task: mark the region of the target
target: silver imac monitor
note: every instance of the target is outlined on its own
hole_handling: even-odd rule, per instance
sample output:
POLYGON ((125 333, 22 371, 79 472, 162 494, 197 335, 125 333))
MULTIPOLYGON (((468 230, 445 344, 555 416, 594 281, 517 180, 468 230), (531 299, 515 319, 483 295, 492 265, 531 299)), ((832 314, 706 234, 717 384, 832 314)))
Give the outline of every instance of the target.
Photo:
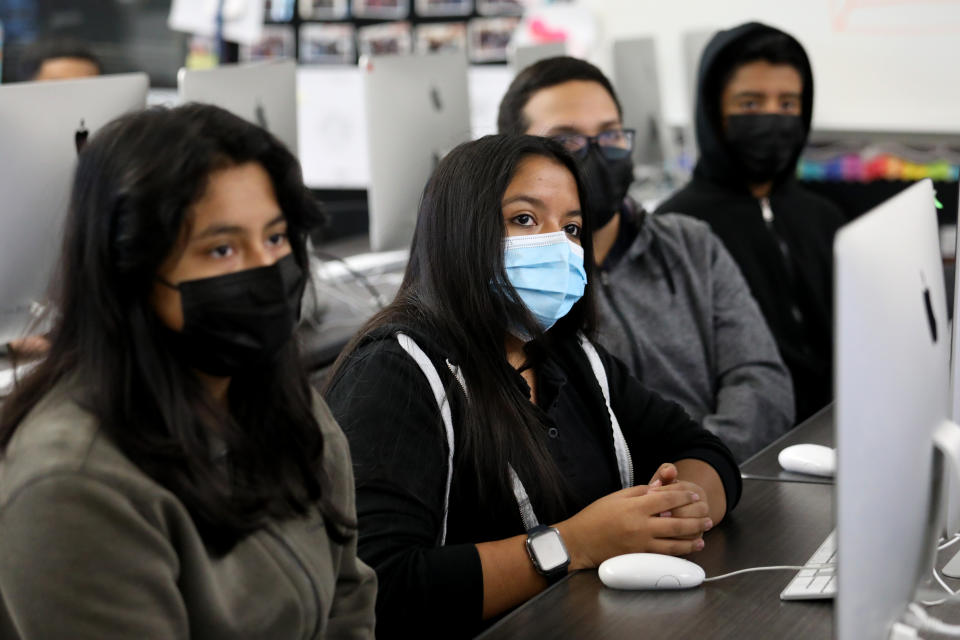
POLYGON ((886 638, 891 625, 902 615, 924 578, 929 577, 942 521, 940 471, 934 452, 943 430, 956 440, 957 426, 949 421, 948 375, 950 339, 932 183, 928 180, 917 183, 840 230, 835 239, 835 355, 837 470, 836 493, 838 584, 835 622, 838 639, 886 638))
POLYGON ((183 68, 178 72, 178 88, 181 103, 200 102, 216 105, 268 130, 282 142, 296 155, 298 151, 296 62, 290 60, 282 60, 241 64, 232 64, 206 70, 190 70, 183 68))
POLYGON ((0 86, 0 194, 3 200, 0 210, 3 231, 0 235, 0 344, 22 336, 30 329, 37 312, 44 306, 50 277, 61 246, 62 230, 78 154, 78 147, 106 123, 127 112, 145 108, 149 77, 141 72, 62 81, 19 83, 0 86))
POLYGON ((518 73, 527 67, 541 60, 554 57, 566 55, 566 43, 562 42, 554 42, 541 44, 523 45, 512 47, 508 47, 508 57, 509 65, 515 73, 518 73))
MULTIPOLYGON (((960 248, 960 211, 958 211, 958 219, 954 237, 954 279, 951 336, 950 369, 950 395, 951 419, 955 422, 960 423, 960 318, 958 314, 960 286, 960 279, 957 266, 960 256, 957 252, 960 248)), ((955 508, 960 508, 960 483, 949 474, 944 482, 948 488, 946 498, 948 502, 948 511, 951 505, 955 508)), ((953 578, 960 578, 960 551, 942 568, 942 573, 953 578)), ((957 203, 960 204, 960 196, 957 203)))
POLYGON ((613 81, 622 106, 624 127, 636 129, 636 139, 634 149, 634 162, 639 165, 661 165, 666 158, 664 146, 667 137, 663 122, 660 89, 654 38, 647 37, 614 41, 613 46, 613 81))
POLYGON ((455 146, 471 138, 466 56, 461 52, 457 53, 399 56, 365 57, 359 62, 364 78, 364 85, 370 183, 368 193, 370 244, 374 251, 408 248, 413 235, 419 203, 424 187, 440 159, 455 146))
POLYGON ((954 246, 954 276, 952 320, 951 333, 951 361, 950 374, 951 416, 954 421, 960 423, 960 318, 958 318, 958 308, 960 304, 958 297, 960 290, 960 272, 957 268, 960 260, 960 254, 956 253, 960 250, 960 187, 958 187, 958 204, 957 223, 955 227, 954 246))

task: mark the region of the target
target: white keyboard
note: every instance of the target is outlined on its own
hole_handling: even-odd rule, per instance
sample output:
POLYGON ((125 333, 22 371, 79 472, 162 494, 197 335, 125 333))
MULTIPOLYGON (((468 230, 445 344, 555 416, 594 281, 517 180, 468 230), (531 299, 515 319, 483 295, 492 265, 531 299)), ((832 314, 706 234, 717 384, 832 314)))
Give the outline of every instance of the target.
POLYGON ((835 538, 837 533, 833 530, 805 564, 814 566, 832 563, 830 568, 806 568, 798 572, 780 595, 780 600, 832 599, 836 594, 836 564, 837 551, 835 538))

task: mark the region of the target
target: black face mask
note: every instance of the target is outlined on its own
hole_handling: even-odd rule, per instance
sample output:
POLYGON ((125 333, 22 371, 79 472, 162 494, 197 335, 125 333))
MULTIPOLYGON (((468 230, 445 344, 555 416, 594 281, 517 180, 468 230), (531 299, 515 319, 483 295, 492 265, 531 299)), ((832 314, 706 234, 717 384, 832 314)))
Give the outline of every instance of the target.
POLYGON ((291 337, 299 316, 301 300, 307 278, 291 253, 274 264, 219 276, 187 281, 174 285, 160 281, 180 292, 184 323, 183 330, 166 332, 176 356, 193 368, 213 376, 231 376, 241 371, 272 363, 291 337))
POLYGON ((753 184, 769 182, 780 174, 786 169, 803 142, 805 132, 800 116, 776 114, 745 114, 728 116, 727 121, 726 138, 743 167, 747 181, 753 184))
POLYGON ((594 215, 594 230, 603 228, 621 208, 633 178, 633 167, 632 158, 628 155, 621 159, 610 160, 604 157, 596 145, 591 145, 585 158, 578 160, 586 187, 586 206, 594 215))

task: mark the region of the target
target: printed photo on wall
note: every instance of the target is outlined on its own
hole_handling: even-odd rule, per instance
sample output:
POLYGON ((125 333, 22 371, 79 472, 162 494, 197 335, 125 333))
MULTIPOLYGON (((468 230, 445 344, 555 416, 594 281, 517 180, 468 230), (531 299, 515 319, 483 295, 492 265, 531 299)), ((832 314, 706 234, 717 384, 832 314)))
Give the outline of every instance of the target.
POLYGON ((353 64, 356 60, 355 35, 355 28, 349 24, 303 24, 300 29, 300 63, 305 64, 353 64))
POLYGON ((358 28, 359 55, 377 55, 406 54, 411 52, 412 45, 411 28, 409 22, 395 22, 358 28))
POLYGON ((424 24, 416 26, 416 53, 422 53, 466 51, 466 25, 462 23, 436 23, 434 24, 424 24))
POLYGON ((477 18, 470 21, 468 27, 468 49, 470 62, 501 62, 507 59, 507 47, 519 22, 519 18, 503 17, 496 18, 477 18))
POLYGON ((245 62, 263 60, 271 60, 296 57, 294 27, 285 25, 264 25, 260 40, 252 45, 241 45, 239 53, 241 61, 245 62))
POLYGON ((366 19, 401 19, 409 17, 410 7, 410 0, 353 0, 352 5, 352 13, 354 17, 366 19))
POLYGON ((415 7, 418 15, 427 17, 442 16, 466 16, 472 13, 474 4, 473 0, 416 0, 415 7))
POLYGON ((288 22, 292 19, 296 0, 265 0, 265 15, 267 19, 277 22, 288 22))
POLYGON ((477 9, 478 13, 484 16, 496 16, 503 15, 507 16, 520 15, 523 13, 523 3, 519 0, 477 0, 477 9))
POLYGON ((299 12, 302 19, 309 20, 339 20, 348 17, 348 9, 347 0, 299 0, 299 12))

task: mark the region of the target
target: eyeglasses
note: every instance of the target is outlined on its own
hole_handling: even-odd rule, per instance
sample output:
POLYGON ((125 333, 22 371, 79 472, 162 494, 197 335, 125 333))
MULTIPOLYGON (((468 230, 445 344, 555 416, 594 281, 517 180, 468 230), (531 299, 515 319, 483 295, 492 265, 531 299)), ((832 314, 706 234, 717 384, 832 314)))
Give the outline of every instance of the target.
POLYGON ((596 145, 604 157, 609 160, 619 160, 627 157, 632 153, 636 132, 633 128, 603 131, 595 136, 589 136, 575 133, 552 136, 552 139, 560 143, 577 159, 582 159, 586 156, 591 145, 596 145))

